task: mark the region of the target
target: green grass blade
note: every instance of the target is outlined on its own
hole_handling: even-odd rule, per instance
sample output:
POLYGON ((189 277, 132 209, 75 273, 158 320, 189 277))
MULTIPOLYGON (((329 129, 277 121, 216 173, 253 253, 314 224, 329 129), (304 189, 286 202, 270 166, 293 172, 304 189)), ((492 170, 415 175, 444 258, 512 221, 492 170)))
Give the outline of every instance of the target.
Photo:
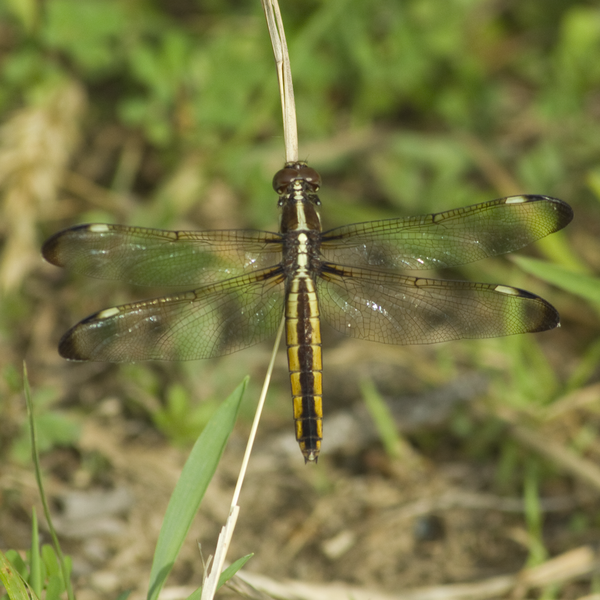
POLYGON ((219 408, 197 440, 187 460, 169 503, 156 547, 150 578, 148 600, 156 600, 172 568, 207 488, 213 476, 229 436, 233 428, 247 383, 246 378, 219 408))
POLYGON ((239 571, 250 559, 255 554, 251 553, 240 558, 233 563, 222 572, 220 576, 217 590, 221 587, 239 571))
POLYGON ((532 258, 520 256, 514 256, 513 259, 523 270, 551 284, 564 290, 579 296, 592 303, 597 307, 600 306, 600 278, 579 273, 562 266, 532 258))
POLYGON ((26 582, 29 575, 29 567, 25 561, 17 551, 12 549, 8 549, 5 553, 5 557, 6 557, 13 567, 26 582))
POLYGON ((366 379, 361 382, 361 391, 367 408, 373 420, 381 440, 387 453, 391 458, 400 459, 404 457, 402 437, 399 434, 393 417, 388 407, 371 380, 366 379))
POLYGON ((37 596, 32 595, 28 592, 26 584, 18 573, 13 567, 4 554, 0 550, 0 580, 4 586, 11 600, 31 600, 31 598, 37 598, 37 596))
POLYGON ((590 267, 577 256, 573 250, 570 241, 564 231, 551 235, 538 241, 536 244, 537 249, 542 253, 544 258, 549 262, 559 265, 567 269, 583 273, 590 273, 590 267))
POLYGON ((60 600, 61 595, 64 589, 64 586, 62 578, 58 572, 49 577, 47 582, 45 600, 60 600))
MULTIPOLYGON (((237 560, 224 570, 220 575, 217 589, 221 588, 224 584, 236 574, 248 561, 254 554, 250 554, 246 555, 237 560)), ((200 587, 191 594, 186 600, 200 600, 202 592, 202 587, 200 587)))
POLYGON ((33 404, 25 361, 23 364, 23 383, 30 431, 32 458, 38 488, 54 549, 59 562, 62 575, 69 600, 74 600, 74 596, 70 579, 70 566, 62 552, 56 531, 53 525, 43 483, 38 447, 33 404))
POLYGON ((524 483, 524 493, 525 515, 529 535, 528 539, 529 545, 529 556, 527 560, 527 567, 533 567, 541 564, 548 559, 549 553, 544 545, 543 536, 543 516, 540 505, 537 465, 533 460, 528 466, 524 483))
POLYGON ((30 572, 29 583, 36 595, 41 596, 43 584, 42 562, 40 554, 39 537, 37 517, 35 508, 32 509, 32 537, 30 553, 30 572))

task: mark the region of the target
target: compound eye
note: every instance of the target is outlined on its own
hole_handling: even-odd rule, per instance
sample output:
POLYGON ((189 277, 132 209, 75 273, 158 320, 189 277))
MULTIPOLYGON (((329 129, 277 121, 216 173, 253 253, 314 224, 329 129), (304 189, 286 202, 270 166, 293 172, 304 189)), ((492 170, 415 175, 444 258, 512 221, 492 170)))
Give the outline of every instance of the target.
POLYGON ((284 168, 276 173, 273 179, 273 188, 278 194, 282 194, 287 188, 293 180, 297 179, 299 175, 298 170, 291 168, 284 168))
POLYGON ((299 170, 298 176, 305 181, 310 184, 314 191, 316 191, 320 188, 321 184, 321 178, 317 171, 307 166, 302 166, 299 170))

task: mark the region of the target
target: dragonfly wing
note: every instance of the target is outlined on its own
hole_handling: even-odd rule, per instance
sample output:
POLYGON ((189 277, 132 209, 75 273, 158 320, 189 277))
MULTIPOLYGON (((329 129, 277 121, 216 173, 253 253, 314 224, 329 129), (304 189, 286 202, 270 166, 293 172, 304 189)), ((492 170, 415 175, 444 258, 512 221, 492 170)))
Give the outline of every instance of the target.
POLYGON ((388 272, 365 270, 326 265, 317 282, 317 291, 321 313, 326 321, 340 332, 358 338, 391 344, 425 344, 467 338, 484 338, 547 330, 556 327, 560 321, 557 311, 543 299, 520 289, 499 285, 397 276, 388 272))
POLYGON ((44 244, 42 251, 44 258, 51 263, 91 277, 126 281, 138 285, 168 286, 173 285, 195 285, 209 283, 269 267, 281 261, 281 239, 278 234, 258 231, 229 230, 200 232, 186 231, 173 231, 103 224, 92 224, 79 226, 57 233, 44 244))
POLYGON ((187 360, 208 358, 228 354, 257 343, 274 334, 281 320, 283 312, 283 275, 276 269, 270 269, 200 288, 194 291, 110 308, 90 316, 69 330, 59 343, 59 353, 67 359, 115 362, 132 362, 146 360, 187 360))
POLYGON ((564 227, 571 221, 573 214, 569 205, 560 200, 544 196, 514 196, 467 207, 424 216, 361 223, 340 227, 326 232, 323 237, 322 252, 327 261, 359 267, 375 267, 387 269, 426 269, 451 267, 510 252, 518 249, 564 227))

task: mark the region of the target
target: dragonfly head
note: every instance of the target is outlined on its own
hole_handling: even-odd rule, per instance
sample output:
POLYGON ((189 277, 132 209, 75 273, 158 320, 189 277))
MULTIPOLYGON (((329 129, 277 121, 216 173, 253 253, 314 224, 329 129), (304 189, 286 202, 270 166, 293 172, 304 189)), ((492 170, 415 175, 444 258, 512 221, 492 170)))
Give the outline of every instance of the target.
POLYGON ((320 201, 317 195, 321 182, 321 178, 317 172, 302 162, 286 163, 284 168, 276 173, 273 180, 273 187, 279 196, 278 205, 282 210, 280 226, 280 231, 284 233, 291 230, 321 230, 319 211, 320 201))
MULTIPOLYGON (((309 167, 303 162, 293 162, 291 163, 286 163, 285 167, 276 173, 273 179, 273 187, 280 197, 292 194, 297 190, 301 190, 309 194, 315 194, 316 203, 319 204, 318 198, 316 197, 316 193, 319 189, 321 184, 321 178, 317 171, 309 167)), ((280 205, 282 204, 280 198, 280 205)))

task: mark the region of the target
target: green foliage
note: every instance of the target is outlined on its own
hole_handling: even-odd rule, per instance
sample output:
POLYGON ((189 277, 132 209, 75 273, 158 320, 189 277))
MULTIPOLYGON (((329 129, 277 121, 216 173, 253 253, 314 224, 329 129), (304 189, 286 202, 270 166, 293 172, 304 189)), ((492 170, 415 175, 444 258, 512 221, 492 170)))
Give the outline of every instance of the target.
POLYGON ((36 596, 30 596, 25 583, 17 567, 11 563, 11 561, 9 557, 0 551, 0 580, 4 586, 8 596, 12 600, 30 600, 30 598, 34 598, 36 600, 36 596))
POLYGON ((367 408, 378 432, 380 438, 388 455, 393 459, 401 459, 406 452, 403 441, 398 433, 393 417, 387 405, 372 382, 368 380, 361 382, 361 391, 367 408))
MULTIPOLYGON (((480 136, 499 135, 519 115, 527 116, 534 137, 516 156, 511 146, 497 148, 500 158, 516 168, 528 189, 563 190, 567 177, 574 179, 572 150, 577 149, 577 170, 585 169, 597 147, 593 131, 580 127, 588 115, 586 100, 600 82, 600 71, 595 61, 600 37, 597 11, 583 2, 555 3, 550 11, 542 1, 516 6, 506 12, 485 9, 482 0, 449 0, 441 11, 436 0, 411 0, 400 4, 383 0, 358 5, 344 0, 333 0, 285 15, 296 85, 301 140, 332 137, 349 123, 351 129, 376 123, 396 127, 402 114, 412 114, 413 141, 405 130, 397 139, 415 149, 424 144, 450 143, 446 133, 464 129, 480 136), (534 90, 524 105, 521 99, 526 90, 534 90), (556 119, 563 119, 560 127, 552 127, 556 119), (422 132, 433 125, 438 131, 422 132)), ((3 106, 15 105, 19 92, 34 87, 57 72, 76 74, 91 90, 98 120, 116 118, 125 126, 140 129, 149 144, 162 148, 166 162, 184 147, 198 149, 217 170, 242 187, 257 162, 244 157, 259 140, 279 135, 277 92, 259 2, 238 3, 234 11, 225 4, 212 8, 185 8, 191 14, 162 11, 149 1, 125 3, 114 0, 52 0, 35 20, 23 3, 14 3, 11 10, 17 22, 15 32, 24 42, 5 62, 1 73, 3 106), (39 25, 32 31, 28 24, 34 19, 39 25)), ((396 183, 390 182, 396 198, 407 196, 407 206, 414 207, 417 199, 436 198, 444 204, 476 192, 476 185, 464 191, 474 161, 460 140, 454 137, 453 168, 443 170, 436 153, 426 149, 399 168, 395 160, 396 183), (446 182, 427 181, 430 166, 445 171, 446 182), (408 176, 425 178, 417 189, 408 176)))
POLYGON ((15 550, 9 550, 4 554, 0 553, 0 578, 11 600, 24 600, 42 598, 46 600, 57 600, 62 597, 67 589, 64 578, 64 573, 71 574, 71 557, 64 557, 66 571, 63 571, 63 566, 53 547, 47 544, 39 546, 38 527, 35 510, 33 511, 32 526, 32 541, 31 548, 26 554, 24 558, 15 550))
MULTIPOLYGON (((57 408, 56 404, 59 399, 56 389, 48 388, 42 388, 35 391, 33 400, 36 407, 35 421, 38 437, 38 447, 40 452, 44 453, 54 448, 69 446, 77 442, 80 434, 80 425, 71 414, 57 408)), ((14 441, 12 445, 12 454, 14 459, 22 463, 29 461, 31 456, 31 442, 29 434, 29 426, 24 422, 20 434, 14 441)))
POLYGON ((27 410, 31 448, 31 455, 38 489, 53 546, 43 545, 40 554, 37 517, 33 509, 32 526, 32 540, 30 554, 30 572, 29 583, 39 597, 43 586, 46 591, 46 600, 57 600, 62 593, 66 592, 68 600, 74 600, 71 580, 72 566, 71 558, 63 554, 52 520, 42 478, 36 419, 35 418, 33 400, 29 383, 27 368, 24 362, 23 367, 23 386, 27 410))
POLYGON ((142 14, 136 11, 133 4, 101 0, 91 0, 84 2, 74 2, 70 0, 55 0, 47 5, 44 25, 41 32, 41 39, 48 48, 64 53, 78 68, 92 78, 97 78, 114 70, 118 63, 124 59, 124 50, 132 23, 137 23, 142 14))
POLYGON ((532 274, 550 283, 591 303, 597 310, 600 309, 600 278, 583 274, 562 266, 543 262, 535 259, 515 255, 514 260, 523 270, 532 274))
POLYGON ((207 424, 216 407, 216 402, 207 402, 194 406, 191 401, 189 392, 183 385, 175 384, 168 389, 167 393, 166 406, 152 413, 152 418, 158 429, 176 444, 186 445, 195 440, 207 424))
POLYGON ((549 556, 543 540, 543 516, 540 505, 539 498, 537 466, 535 461, 530 461, 525 480, 524 494, 525 512, 526 520, 528 528, 528 539, 529 551, 528 566, 532 567, 541 564, 549 556))
POLYGON ((157 598, 168 576, 195 517, 207 487, 213 476, 235 422, 247 381, 244 381, 222 404, 200 436, 190 453, 171 498, 165 516, 155 551, 150 577, 148 600, 153 600, 157 598))

